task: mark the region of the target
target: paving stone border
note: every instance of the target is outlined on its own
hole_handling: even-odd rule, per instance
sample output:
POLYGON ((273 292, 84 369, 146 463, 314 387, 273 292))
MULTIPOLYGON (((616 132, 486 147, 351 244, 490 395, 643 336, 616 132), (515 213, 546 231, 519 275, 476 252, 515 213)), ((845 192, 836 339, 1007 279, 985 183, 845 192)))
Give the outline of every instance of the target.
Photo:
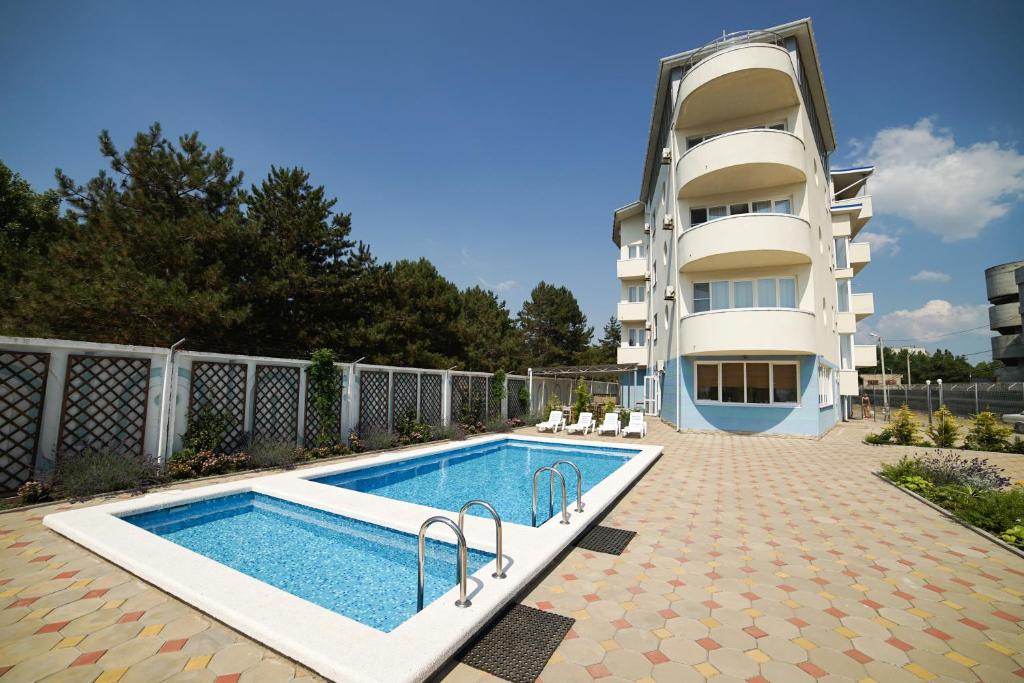
POLYGON ((910 490, 898 485, 879 473, 874 471, 875 476, 883 481, 924 504, 939 512, 950 519, 1019 557, 1024 558, 1024 550, 1006 542, 987 531, 971 524, 963 520, 950 511, 910 490))

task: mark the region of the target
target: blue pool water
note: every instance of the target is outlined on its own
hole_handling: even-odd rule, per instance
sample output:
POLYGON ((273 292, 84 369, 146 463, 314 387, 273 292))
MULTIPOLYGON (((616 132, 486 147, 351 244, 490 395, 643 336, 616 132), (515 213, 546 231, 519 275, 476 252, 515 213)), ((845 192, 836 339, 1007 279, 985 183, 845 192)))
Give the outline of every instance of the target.
MULTIPOLYGON (((417 586, 417 537, 260 494, 245 493, 128 516, 122 519, 207 557, 316 604, 383 631, 390 631, 415 613, 417 586)), ((456 549, 454 545, 427 539, 425 605, 437 599, 456 584, 456 549)), ((471 574, 495 558, 492 554, 470 549, 467 570, 471 574)))
MULTIPOLYGON (((542 440, 533 441, 507 439, 453 449, 429 456, 331 475, 313 480, 321 483, 457 512, 467 500, 484 499, 496 508, 503 521, 529 525, 531 521, 532 475, 538 468, 565 459, 576 463, 582 471, 584 494, 638 453, 638 449, 551 444, 542 440)), ((548 519, 548 474, 542 474, 538 481, 538 524, 548 519)), ((572 467, 562 466, 566 481, 570 510, 575 503, 576 481, 572 467)), ((560 514, 560 488, 556 481, 555 513, 560 514)), ((480 507, 473 507, 470 514, 488 516, 480 507)))

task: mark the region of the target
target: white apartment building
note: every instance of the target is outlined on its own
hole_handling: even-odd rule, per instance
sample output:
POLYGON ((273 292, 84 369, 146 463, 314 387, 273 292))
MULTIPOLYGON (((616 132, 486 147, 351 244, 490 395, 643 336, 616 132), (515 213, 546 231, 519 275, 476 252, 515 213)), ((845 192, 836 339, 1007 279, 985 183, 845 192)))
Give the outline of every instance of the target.
POLYGON ((872 203, 865 186, 873 168, 830 169, 829 156, 837 147, 810 18, 767 29, 726 35, 702 47, 662 59, 660 63, 639 200, 614 211, 613 240, 620 251, 616 267, 622 290, 617 312, 623 331, 617 362, 637 366, 623 375, 623 402, 632 407, 642 401, 646 410, 681 428, 820 435, 848 415, 858 391, 857 368, 875 365, 875 346, 853 344, 857 322, 875 311, 872 293, 856 292, 853 278, 870 260, 869 244, 851 242, 872 216, 872 203))

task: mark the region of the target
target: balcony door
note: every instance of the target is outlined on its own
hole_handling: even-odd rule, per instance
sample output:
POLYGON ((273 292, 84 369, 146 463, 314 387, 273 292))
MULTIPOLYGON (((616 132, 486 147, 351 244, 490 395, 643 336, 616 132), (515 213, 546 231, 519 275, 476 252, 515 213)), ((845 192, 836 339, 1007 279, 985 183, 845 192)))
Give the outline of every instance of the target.
POLYGON ((660 389, 659 376, 656 374, 644 376, 644 411, 646 415, 655 416, 659 415, 660 399, 660 389))

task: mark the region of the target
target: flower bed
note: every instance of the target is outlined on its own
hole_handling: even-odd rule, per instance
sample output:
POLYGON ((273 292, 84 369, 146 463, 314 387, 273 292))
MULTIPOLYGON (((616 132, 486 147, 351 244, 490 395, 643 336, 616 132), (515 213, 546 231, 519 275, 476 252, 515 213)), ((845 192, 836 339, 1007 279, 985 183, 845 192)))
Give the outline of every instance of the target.
POLYGON ((922 431, 909 407, 904 405, 895 412, 889 425, 880 432, 867 435, 864 439, 865 443, 876 445, 934 446, 940 448, 958 448, 970 450, 1024 454, 1024 440, 1013 436, 1013 428, 1001 422, 997 415, 989 411, 983 411, 971 417, 971 423, 961 441, 961 428, 945 405, 935 412, 933 423, 922 431))
POLYGON ((990 533, 1014 547, 1024 549, 1024 481, 1011 482, 1000 468, 980 458, 968 458, 958 453, 937 451, 932 457, 905 456, 895 463, 883 464, 879 474, 889 481, 935 504, 969 525, 990 533))

